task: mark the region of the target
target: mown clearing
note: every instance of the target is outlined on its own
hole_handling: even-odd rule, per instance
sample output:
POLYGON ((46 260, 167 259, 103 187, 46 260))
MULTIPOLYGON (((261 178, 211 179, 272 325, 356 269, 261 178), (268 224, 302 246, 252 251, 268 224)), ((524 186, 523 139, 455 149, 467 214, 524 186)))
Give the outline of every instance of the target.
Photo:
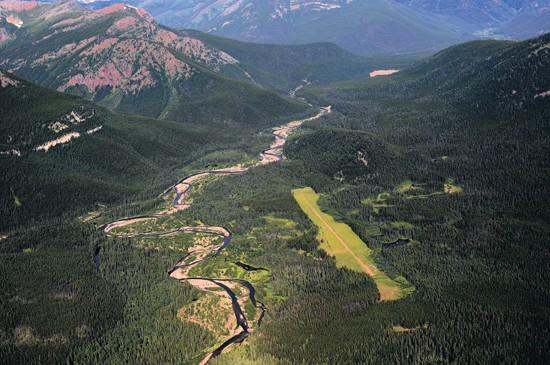
POLYGON ((410 328, 408 327, 404 327, 400 325, 396 325, 392 326, 392 331, 395 333, 408 333, 417 331, 421 329, 427 329, 429 325, 425 324, 423 325, 410 328))
POLYGON ((338 267, 345 267, 355 271, 366 273, 374 279, 380 293, 380 299, 386 301, 401 299, 411 293, 414 289, 406 279, 401 277, 393 279, 377 267, 373 257, 373 252, 352 230, 347 224, 336 222, 333 217, 321 211, 317 203, 319 197, 312 188, 307 187, 300 189, 295 189, 291 192, 302 209, 311 220, 319 227, 318 239, 321 243, 320 247, 328 253, 336 258, 336 263, 338 267))

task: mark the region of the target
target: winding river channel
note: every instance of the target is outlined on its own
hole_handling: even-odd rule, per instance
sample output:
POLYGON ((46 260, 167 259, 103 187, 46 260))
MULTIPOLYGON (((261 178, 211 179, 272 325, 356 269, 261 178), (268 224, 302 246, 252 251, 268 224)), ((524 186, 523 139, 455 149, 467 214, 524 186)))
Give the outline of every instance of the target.
MULTIPOLYGON (((166 217, 191 206, 188 196, 193 184, 210 175, 225 175, 244 174, 251 168, 266 165, 284 159, 282 149, 292 131, 306 122, 313 121, 331 112, 331 106, 320 109, 319 113, 313 117, 293 121, 274 129, 273 133, 275 140, 270 147, 261 152, 261 158, 256 164, 249 168, 239 165, 223 169, 198 172, 185 177, 163 192, 159 197, 167 197, 170 193, 174 195, 170 208, 153 214, 125 218, 100 226, 103 231, 110 236, 123 237, 156 237, 160 238, 182 234, 202 233, 220 236, 223 240, 219 245, 199 246, 193 247, 168 270, 168 275, 173 279, 188 283, 198 289, 225 298, 220 302, 229 304, 235 317, 237 326, 229 338, 202 359, 201 364, 205 364, 231 346, 243 342, 253 330, 243 311, 238 297, 234 291, 237 287, 245 290, 252 305, 259 310, 254 321, 259 326, 264 316, 266 308, 262 302, 256 299, 256 292, 254 286, 244 279, 195 277, 189 274, 192 269, 212 257, 218 256, 230 243, 233 236, 229 228, 222 226, 184 226, 168 231, 131 234, 127 233, 114 233, 114 229, 133 225, 137 223, 166 217)), ((238 261, 236 265, 248 271, 263 270, 238 261)))

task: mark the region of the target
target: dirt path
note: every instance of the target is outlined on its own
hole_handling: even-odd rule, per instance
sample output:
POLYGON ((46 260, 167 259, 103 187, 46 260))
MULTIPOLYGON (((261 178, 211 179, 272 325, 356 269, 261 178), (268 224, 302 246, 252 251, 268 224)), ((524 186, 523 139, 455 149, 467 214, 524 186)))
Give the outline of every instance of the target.
MULTIPOLYGON (((164 237, 177 234, 205 233, 219 236, 223 238, 223 242, 219 245, 195 246, 188 249, 188 253, 167 271, 171 278, 187 283, 202 291, 225 298, 221 303, 231 306, 237 325, 230 338, 204 357, 200 364, 207 364, 210 360, 232 346, 243 342, 252 331, 248 321, 242 309, 244 300, 248 300, 261 311, 254 322, 260 324, 266 310, 265 305, 255 298, 255 288, 247 280, 227 278, 213 278, 191 277, 190 271, 209 258, 219 255, 226 246, 231 242, 232 234, 228 228, 221 226, 183 226, 171 231, 139 233, 134 234, 113 232, 113 230, 149 220, 158 219, 189 208, 191 204, 188 198, 189 192, 194 184, 206 177, 212 175, 220 176, 246 173, 250 169, 243 167, 240 164, 229 168, 199 172, 185 177, 159 195, 159 197, 164 197, 171 193, 174 194, 171 208, 159 212, 154 214, 125 218, 98 227, 109 235, 119 237, 164 237), (238 297, 232 290, 237 287, 243 287, 249 294, 238 297)), ((303 123, 316 120, 332 111, 329 106, 321 109, 317 115, 305 119, 293 121, 274 129, 275 142, 267 149, 261 152, 261 158, 253 167, 262 166, 284 159, 282 148, 286 142, 291 131, 300 127, 303 123)))

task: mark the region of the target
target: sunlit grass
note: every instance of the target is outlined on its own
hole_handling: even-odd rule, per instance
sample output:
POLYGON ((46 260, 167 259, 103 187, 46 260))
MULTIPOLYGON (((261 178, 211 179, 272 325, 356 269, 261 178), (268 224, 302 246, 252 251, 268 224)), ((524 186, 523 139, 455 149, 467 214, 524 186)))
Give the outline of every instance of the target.
POLYGON ((392 331, 396 333, 406 333, 413 332, 417 331, 421 329, 427 329, 429 325, 425 324, 421 326, 411 327, 404 327, 400 325, 396 325, 392 326, 392 331))
POLYGON ((463 188, 455 184, 455 180, 452 178, 448 178, 445 183, 444 186, 444 192, 448 194, 456 194, 461 193, 463 192, 463 188))
POLYGON ((396 300, 404 297, 414 291, 414 287, 402 277, 392 279, 388 275, 378 268, 375 262, 373 252, 353 231, 347 224, 336 222, 333 217, 321 211, 317 203, 320 198, 312 188, 294 189, 292 194, 302 209, 306 214, 319 228, 318 240, 321 242, 320 247, 328 253, 336 258, 336 263, 338 267, 345 267, 358 272, 363 272, 372 277, 379 289, 381 300, 396 300))

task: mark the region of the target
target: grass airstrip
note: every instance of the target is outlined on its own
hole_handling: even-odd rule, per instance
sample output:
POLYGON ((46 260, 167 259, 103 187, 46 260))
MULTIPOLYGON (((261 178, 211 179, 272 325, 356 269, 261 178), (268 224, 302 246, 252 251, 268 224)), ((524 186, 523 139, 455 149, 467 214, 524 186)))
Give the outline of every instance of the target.
POLYGON ((355 271, 365 273, 372 277, 375 282, 380 293, 380 299, 384 301, 388 301, 400 299, 408 295, 414 291, 414 287, 403 277, 392 279, 388 275, 378 268, 374 260, 374 253, 353 231, 347 224, 336 222, 332 216, 321 211, 318 203, 319 195, 311 188, 307 187, 300 189, 296 189, 291 192, 301 208, 319 229, 318 238, 321 248, 336 259, 336 263, 338 267, 345 267, 355 271))

